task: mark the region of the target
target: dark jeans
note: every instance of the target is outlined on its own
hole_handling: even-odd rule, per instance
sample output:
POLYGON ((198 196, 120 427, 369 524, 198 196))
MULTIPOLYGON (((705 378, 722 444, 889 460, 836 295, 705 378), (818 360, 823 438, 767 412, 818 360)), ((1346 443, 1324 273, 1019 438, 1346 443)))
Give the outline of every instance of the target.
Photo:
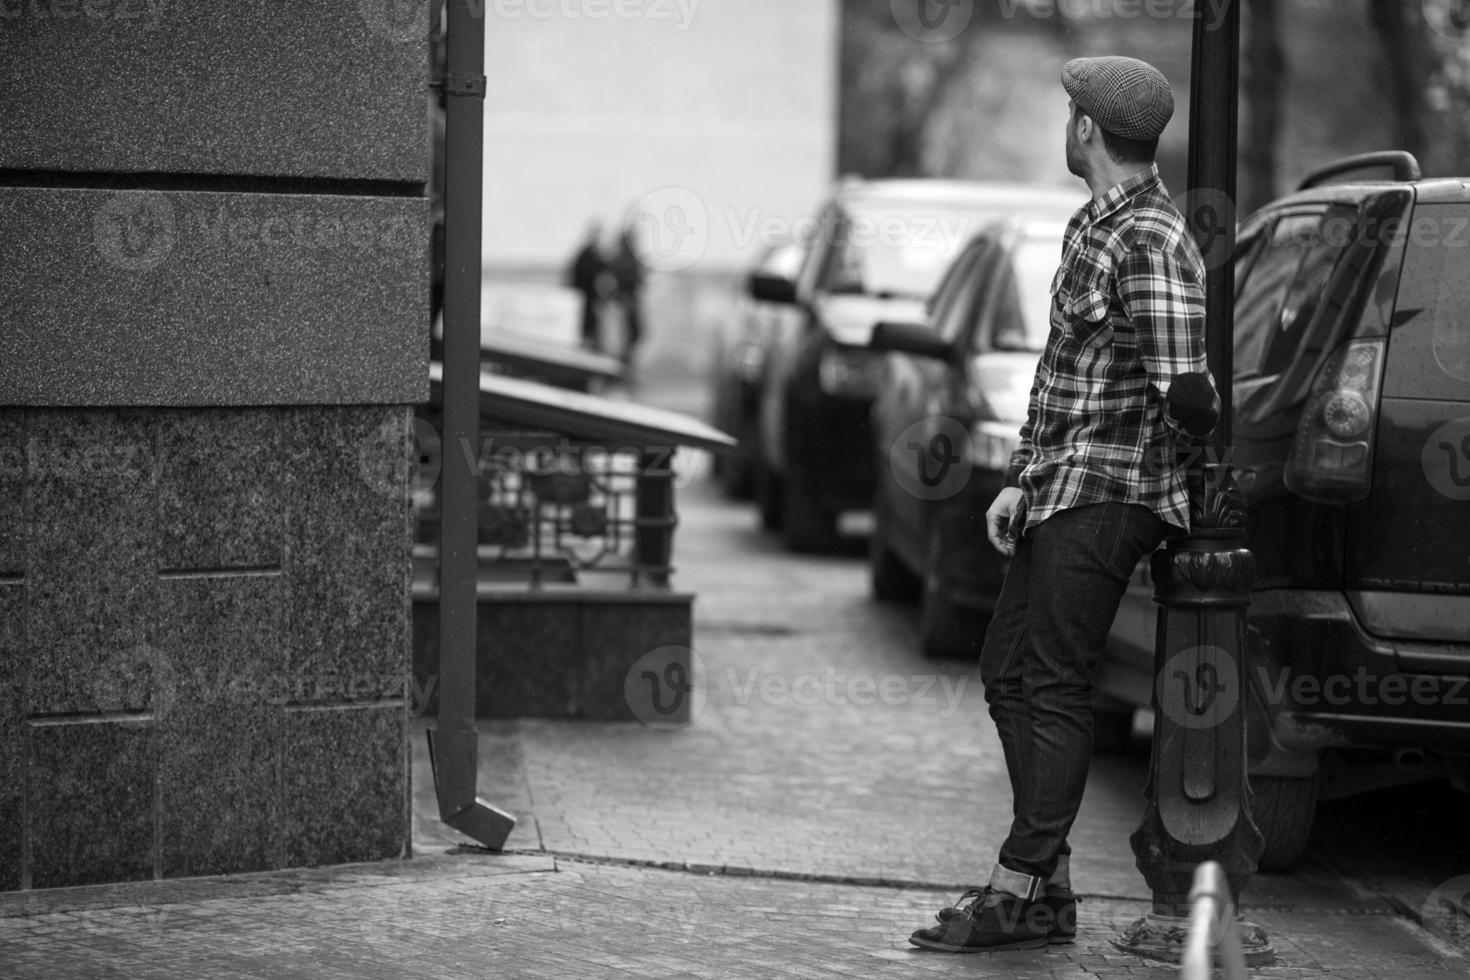
POLYGON ((1028 531, 1017 545, 979 659, 989 710, 1002 742, 1013 793, 1013 824, 1000 853, 1000 864, 1009 870, 1045 879, 1053 873, 1059 855, 1071 853, 1066 841, 1083 796, 1093 743, 1092 697, 1096 664, 1130 576, 1141 557, 1152 552, 1162 541, 1168 525, 1143 506, 1107 502, 1059 512, 1028 531))

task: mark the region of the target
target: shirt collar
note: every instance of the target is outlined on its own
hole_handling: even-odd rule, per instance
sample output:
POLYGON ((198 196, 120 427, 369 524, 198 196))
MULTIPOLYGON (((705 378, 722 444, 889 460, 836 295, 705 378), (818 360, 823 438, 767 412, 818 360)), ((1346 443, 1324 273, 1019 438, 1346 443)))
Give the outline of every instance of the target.
POLYGON ((1101 196, 1090 201, 1085 207, 1089 221, 1096 221, 1106 217, 1116 211, 1129 200, 1161 181, 1156 163, 1147 169, 1112 187, 1101 196))

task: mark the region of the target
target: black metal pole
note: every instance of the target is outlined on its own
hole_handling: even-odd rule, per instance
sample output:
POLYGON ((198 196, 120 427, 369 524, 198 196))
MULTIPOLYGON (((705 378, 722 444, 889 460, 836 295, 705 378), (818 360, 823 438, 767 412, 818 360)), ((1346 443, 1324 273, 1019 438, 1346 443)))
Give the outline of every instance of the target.
MULTIPOLYGON (((1237 108, 1240 0, 1227 0, 1221 5, 1196 5, 1192 63, 1189 180, 1185 217, 1206 260, 1206 356, 1221 399, 1221 419, 1210 439, 1209 460, 1189 472, 1191 533, 1152 556, 1152 569, 1159 612, 1155 654, 1154 731, 1145 813, 1131 840, 1137 865, 1151 889, 1153 909, 1114 941, 1118 947, 1150 958, 1181 961, 1194 871, 1205 861, 1217 862, 1226 875, 1235 905, 1261 854, 1262 838, 1250 815, 1245 749, 1246 667, 1244 656, 1244 608, 1249 604, 1256 561, 1246 545, 1243 514, 1230 470, 1237 108)), ((1240 930, 1246 961, 1256 966, 1271 961, 1275 953, 1264 931, 1243 922, 1240 930)))
POLYGON ((1206 358, 1221 399, 1220 421, 1211 437, 1214 461, 1221 461, 1232 440, 1233 309, 1236 221, 1240 0, 1231 0, 1215 15, 1221 19, 1212 26, 1206 9, 1197 10, 1193 38, 1187 219, 1196 240, 1207 259, 1206 322, 1206 358))
POLYGON ((477 798, 477 739, 475 713, 477 639, 478 507, 480 329, 484 67, 483 5, 465 0, 449 0, 447 25, 446 126, 444 355, 442 385, 443 414, 439 566, 440 703, 436 728, 429 736, 441 820, 494 850, 502 847, 516 820, 477 798))

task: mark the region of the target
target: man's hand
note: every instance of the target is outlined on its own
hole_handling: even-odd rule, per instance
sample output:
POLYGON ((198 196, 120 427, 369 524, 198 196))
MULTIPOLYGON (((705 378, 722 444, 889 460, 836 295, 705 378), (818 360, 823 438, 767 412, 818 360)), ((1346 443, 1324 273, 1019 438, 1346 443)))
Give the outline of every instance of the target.
POLYGON ((1007 557, 1014 556, 1025 512, 1025 500, 1023 492, 1018 487, 1006 487, 1001 490, 986 513, 988 538, 995 549, 1007 557))

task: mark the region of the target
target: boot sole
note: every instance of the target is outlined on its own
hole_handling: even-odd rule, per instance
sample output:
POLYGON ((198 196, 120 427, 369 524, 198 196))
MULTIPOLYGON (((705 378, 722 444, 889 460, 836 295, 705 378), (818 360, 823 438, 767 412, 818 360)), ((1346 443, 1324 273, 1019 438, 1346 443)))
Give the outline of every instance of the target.
POLYGON ((983 946, 958 946, 912 937, 908 940, 914 945, 926 949, 955 953, 981 953, 1013 950, 1036 949, 1048 946, 1048 938, 1044 936, 1006 943, 983 946))

